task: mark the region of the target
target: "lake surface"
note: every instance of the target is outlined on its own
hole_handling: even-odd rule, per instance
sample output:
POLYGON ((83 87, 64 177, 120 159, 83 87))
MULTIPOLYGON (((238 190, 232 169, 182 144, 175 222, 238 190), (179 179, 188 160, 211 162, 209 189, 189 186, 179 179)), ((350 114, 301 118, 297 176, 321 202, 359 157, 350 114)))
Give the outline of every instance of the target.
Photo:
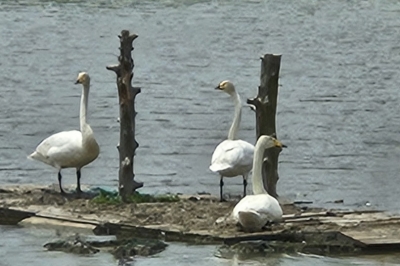
MULTIPOLYGON (((76 1, 0 0, 0 184, 51 184, 57 182, 55 169, 25 158, 43 138, 59 131, 79 128, 79 102, 81 87, 73 84, 79 71, 88 71, 92 79, 88 118, 101 148, 100 158, 82 170, 82 184, 117 188, 119 126, 117 119, 119 115, 118 101, 114 73, 106 70, 105 66, 117 63, 119 42, 117 35, 125 28, 140 36, 134 42, 135 74, 132 85, 143 87, 136 99, 136 138, 140 145, 136 152, 135 163, 136 180, 144 182, 143 193, 186 193, 207 192, 218 195, 219 177, 208 170, 212 153, 216 145, 226 138, 233 115, 233 105, 227 94, 213 90, 221 80, 231 79, 244 101, 256 95, 259 82, 260 56, 266 53, 282 54, 277 120, 278 138, 289 147, 280 154, 278 194, 291 200, 309 200, 322 207, 350 208, 375 208, 398 212, 398 186, 400 179, 400 116, 398 79, 400 72, 400 2, 364 0, 348 1, 197 1, 184 0, 156 1, 76 1), (334 200, 343 200, 343 204, 334 204, 334 200)), ((180 265, 204 265, 203 259, 215 265, 259 264, 300 265, 355 265, 395 264, 397 256, 347 258, 285 255, 262 260, 238 261, 214 257, 215 247, 172 245, 167 251, 151 259, 139 259, 134 265, 155 265, 168 259, 180 265)), ((43 252, 41 244, 52 233, 45 230, 37 233, 28 229, 2 227, 1 253, 24 252, 25 256, 11 256, 0 265, 11 265, 56 263, 60 266, 72 257, 68 255, 43 252)), ((255 117, 251 109, 244 107, 239 138, 255 143, 255 117)), ((113 258, 94 257, 88 258, 73 257, 76 265, 87 265, 88 261, 101 265, 115 265, 113 258)), ((242 194, 241 178, 225 179, 225 193, 242 194)), ((64 172, 63 184, 76 184, 75 171, 67 168, 64 172)))

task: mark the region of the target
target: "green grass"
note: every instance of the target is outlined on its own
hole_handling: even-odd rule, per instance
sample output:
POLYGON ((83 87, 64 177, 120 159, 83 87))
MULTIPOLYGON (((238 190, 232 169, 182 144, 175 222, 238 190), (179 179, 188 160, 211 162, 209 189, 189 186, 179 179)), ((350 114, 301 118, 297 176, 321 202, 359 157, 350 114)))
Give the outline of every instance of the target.
MULTIPOLYGON (((176 202, 180 200, 178 196, 176 195, 157 195, 143 194, 136 192, 134 192, 132 196, 129 197, 127 203, 139 203, 162 202, 176 202)), ((122 199, 121 198, 118 194, 117 192, 111 192, 104 190, 100 189, 100 192, 98 196, 94 197, 91 201, 95 203, 102 204, 109 204, 114 205, 123 203, 122 199)))

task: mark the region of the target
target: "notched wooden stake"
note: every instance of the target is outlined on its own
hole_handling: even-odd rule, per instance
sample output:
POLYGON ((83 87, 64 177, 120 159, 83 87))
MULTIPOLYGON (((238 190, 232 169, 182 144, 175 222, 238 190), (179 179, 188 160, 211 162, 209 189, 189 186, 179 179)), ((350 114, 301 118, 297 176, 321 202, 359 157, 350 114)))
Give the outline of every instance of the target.
POLYGON ((133 41, 139 36, 135 34, 130 35, 129 31, 123 30, 119 36, 120 42, 120 55, 118 56, 119 64, 107 66, 107 69, 116 73, 116 81, 118 89, 120 112, 120 141, 118 146, 120 164, 119 175, 119 193, 123 201, 127 201, 130 195, 132 195, 135 190, 143 186, 143 183, 136 182, 134 179, 134 170, 133 172, 135 150, 139 146, 135 138, 135 118, 136 114, 135 107, 135 99, 137 94, 140 93, 140 88, 136 87, 132 87, 131 83, 133 76, 134 61, 133 61, 131 53, 133 50, 133 41))
MULTIPOLYGON (((261 59, 261 68, 260 85, 258 88, 258 95, 254 98, 248 99, 247 103, 254 106, 256 115, 256 129, 257 139, 262 135, 267 135, 276 137, 276 112, 277 106, 278 84, 280 65, 281 59, 281 55, 265 54, 261 59)), ((266 150, 264 155, 263 172, 263 179, 265 188, 271 196, 278 197, 276 190, 277 182, 279 178, 278 171, 278 157, 281 149, 277 148, 266 150)))

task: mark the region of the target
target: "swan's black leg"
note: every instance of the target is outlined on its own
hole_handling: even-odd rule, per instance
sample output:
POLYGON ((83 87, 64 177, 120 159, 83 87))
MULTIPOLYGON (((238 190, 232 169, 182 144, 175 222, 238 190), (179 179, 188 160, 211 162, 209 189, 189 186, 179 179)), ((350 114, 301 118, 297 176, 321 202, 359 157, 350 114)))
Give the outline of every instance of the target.
POLYGON ((62 179, 61 170, 58 172, 58 176, 59 186, 61 194, 64 194, 62 195, 66 194, 62 187, 61 182, 62 179))
POLYGON ((79 168, 76 173, 77 173, 77 186, 76 190, 78 193, 82 193, 81 186, 80 188, 80 183, 81 173, 79 168))
POLYGON ((220 181, 220 202, 222 202, 226 201, 223 197, 223 187, 224 183, 223 181, 223 177, 221 174, 220 181))
POLYGON ((243 184, 244 188, 243 197, 247 196, 246 195, 247 185, 247 179, 244 175, 243 178, 243 184))

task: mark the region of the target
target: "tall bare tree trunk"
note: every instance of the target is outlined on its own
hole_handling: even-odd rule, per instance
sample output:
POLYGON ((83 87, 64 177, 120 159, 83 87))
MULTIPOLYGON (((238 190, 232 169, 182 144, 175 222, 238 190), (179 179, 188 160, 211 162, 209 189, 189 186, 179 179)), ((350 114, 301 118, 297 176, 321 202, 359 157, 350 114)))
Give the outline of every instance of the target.
MULTIPOLYGON (((276 113, 277 105, 278 85, 279 73, 280 69, 281 55, 265 54, 261 59, 261 74, 260 81, 261 83, 258 89, 258 95, 254 98, 247 100, 247 103, 255 106, 256 110, 256 129, 257 139, 262 135, 268 135, 276 137, 276 113)), ((264 158, 265 158, 263 166, 263 177, 264 187, 271 196, 278 197, 276 186, 279 178, 278 171, 278 159, 281 149, 277 148, 265 150, 264 158)))
POLYGON ((140 93, 140 88, 131 86, 133 75, 134 62, 131 55, 133 49, 133 40, 137 38, 138 36, 134 34, 130 35, 129 31, 123 30, 119 36, 120 42, 120 55, 118 58, 119 64, 115 65, 107 66, 107 69, 115 72, 117 76, 116 80, 118 89, 120 110, 120 143, 118 147, 119 153, 120 168, 119 171, 119 193, 123 201, 127 201, 128 197, 137 189, 143 186, 143 183, 135 182, 133 169, 134 163, 134 157, 136 149, 139 146, 135 139, 135 118, 136 114, 135 107, 135 98, 138 93, 140 93))

